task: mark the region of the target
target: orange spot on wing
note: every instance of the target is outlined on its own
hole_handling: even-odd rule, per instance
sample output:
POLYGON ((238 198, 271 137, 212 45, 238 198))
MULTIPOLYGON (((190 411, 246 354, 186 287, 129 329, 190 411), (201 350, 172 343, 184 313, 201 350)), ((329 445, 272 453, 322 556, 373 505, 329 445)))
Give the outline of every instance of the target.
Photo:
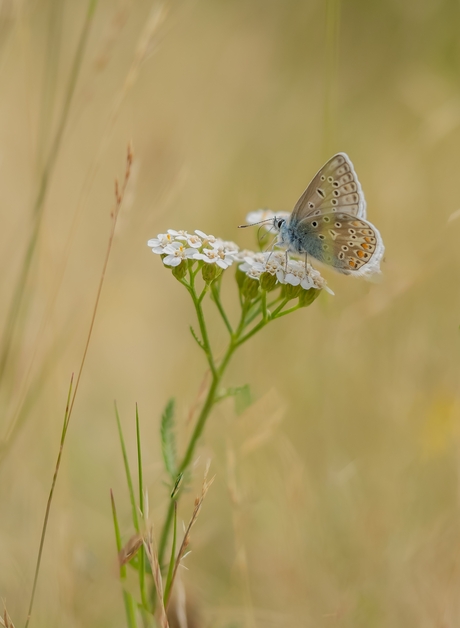
POLYGON ((354 268, 355 266, 355 261, 353 260, 349 260, 349 266, 354 268))

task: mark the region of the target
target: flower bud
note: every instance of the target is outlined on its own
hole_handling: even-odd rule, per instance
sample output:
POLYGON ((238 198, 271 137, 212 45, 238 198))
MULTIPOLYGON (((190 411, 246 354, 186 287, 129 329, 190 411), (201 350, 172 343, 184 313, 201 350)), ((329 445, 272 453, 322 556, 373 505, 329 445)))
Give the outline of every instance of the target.
POLYGON ((181 280, 185 277, 186 273, 187 273, 188 265, 186 260, 183 260, 178 266, 172 267, 172 273, 176 279, 181 280))
POLYGON ((246 299, 251 300, 258 296, 259 282, 257 279, 249 278, 251 277, 246 277, 246 278, 241 289, 241 293, 246 299))
POLYGON ((222 269, 214 263, 208 263, 204 262, 202 268, 202 276, 204 281, 208 284, 212 283, 221 273, 222 269))
POLYGON ((285 284, 283 287, 283 297, 290 300, 295 298, 299 296, 303 290, 300 285, 294 286, 290 284, 285 284))
POLYGON ((313 288, 306 290, 302 289, 302 290, 299 296, 299 307, 306 307, 313 303, 313 302, 320 294, 321 290, 313 288))
POLYGON ((245 280, 247 276, 245 272, 240 270, 241 269, 237 266, 236 272, 235 276, 237 284, 240 290, 242 289, 245 280))
POLYGON ((273 290, 277 287, 277 277, 268 272, 263 272, 260 277, 260 288, 266 291, 269 292, 273 290))

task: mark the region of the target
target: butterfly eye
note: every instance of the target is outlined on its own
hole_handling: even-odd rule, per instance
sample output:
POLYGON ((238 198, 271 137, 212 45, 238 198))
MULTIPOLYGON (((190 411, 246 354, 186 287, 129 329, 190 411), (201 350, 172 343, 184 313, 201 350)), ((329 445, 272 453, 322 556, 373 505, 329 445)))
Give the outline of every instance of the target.
POLYGON ((281 229, 282 225, 286 222, 285 221, 284 219, 279 219, 277 223, 277 228, 280 229, 281 229))

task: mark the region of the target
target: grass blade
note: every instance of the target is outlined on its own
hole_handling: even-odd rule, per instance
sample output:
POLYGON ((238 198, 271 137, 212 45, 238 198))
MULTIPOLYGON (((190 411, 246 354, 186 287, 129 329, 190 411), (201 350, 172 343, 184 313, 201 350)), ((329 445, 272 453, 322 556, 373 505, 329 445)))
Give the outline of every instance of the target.
MULTIPOLYGON (((145 518, 144 507, 143 478, 141 444, 140 429, 138 407, 136 403, 136 432, 137 446, 138 468, 139 503, 139 508, 143 518, 145 518)), ((149 610, 149 600, 146 588, 145 578, 146 556, 144 547, 142 546, 139 553, 139 563, 138 568, 139 582, 142 605, 145 610, 149 610)))
MULTIPOLYGON (((127 592, 122 585, 123 596, 127 618, 128 628, 137 628, 136 613, 136 607, 135 602, 131 595, 127 592)), ((117 549, 117 555, 120 556, 122 548, 121 536, 118 521, 113 493, 111 489, 110 493, 111 499, 112 514, 114 525, 115 537, 117 549)), ((126 565, 121 561, 119 566, 120 580, 122 581, 126 579, 126 565)))
POLYGON ((172 479, 175 480, 177 476, 176 461, 176 447, 174 429, 174 409, 175 403, 173 398, 168 401, 168 402, 162 415, 161 422, 161 436, 162 452, 166 470, 172 479))
POLYGON ((43 523, 38 553, 35 570, 32 590, 25 627, 28 628, 33 608, 34 601, 40 568, 50 511, 56 483, 61 461, 65 440, 69 423, 71 407, 70 407, 73 383, 73 374, 70 381, 66 407, 61 435, 60 446, 47 504, 43 523))
POLYGON ((173 580, 174 569, 175 565, 176 542, 177 534, 177 501, 174 501, 174 512, 173 531, 173 535, 171 553, 170 560, 164 594, 164 604, 166 608, 167 605, 173 580))
POLYGON ((135 528, 136 532, 140 532, 138 515, 132 479, 125 443, 120 420, 118 410, 116 403, 115 404, 115 412, 117 423, 120 441, 125 469, 125 473, 127 481, 131 504, 132 510, 132 516, 133 524, 135 528))

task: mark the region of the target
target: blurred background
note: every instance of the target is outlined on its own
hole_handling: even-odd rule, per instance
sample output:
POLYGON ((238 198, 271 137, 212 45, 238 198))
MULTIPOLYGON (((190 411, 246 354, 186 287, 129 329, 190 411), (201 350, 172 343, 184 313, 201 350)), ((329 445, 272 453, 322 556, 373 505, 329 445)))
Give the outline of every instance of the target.
MULTIPOLYGON (((155 530, 159 531, 168 500, 159 442, 159 417, 169 397, 177 398, 177 429, 182 449, 190 432, 188 412, 195 402, 206 366, 188 330, 195 321, 190 297, 145 245, 148 239, 169 228, 205 231, 251 249, 257 233, 236 230, 248 211, 263 207, 289 211, 318 168, 336 151, 346 151, 352 159, 367 198, 369 219, 379 228, 387 248, 382 281, 376 284, 325 272, 335 298, 324 294, 310 307, 272 324, 237 353, 227 375, 228 386, 251 385, 253 404, 238 416, 230 400, 217 407, 207 426, 191 489, 180 503, 179 517, 188 521, 208 457, 216 477, 192 536, 192 551, 181 579, 203 627, 453 627, 460 626, 459 359, 460 294, 459 289, 460 4, 447 0, 366 2, 361 0, 242 1, 187 0, 162 4, 145 0, 99 0, 89 18, 87 3, 55 0, 1 0, 0 5, 0 137, 1 381, 0 400, 0 592, 17 627, 25 621, 44 511, 56 459, 70 376, 81 363, 110 231, 115 177, 123 178, 127 143, 133 141, 134 163, 114 242, 52 507, 32 625, 38 627, 125 627, 108 490, 114 490, 124 540, 132 534, 129 503, 113 407, 117 401, 131 461, 135 465, 135 403, 139 404, 146 483, 155 530), (24 260, 31 260, 23 283, 24 260)), ((232 317, 237 315, 237 295, 231 269, 224 278, 223 299, 232 317)), ((210 307, 212 341, 224 344, 224 330, 210 307)))

